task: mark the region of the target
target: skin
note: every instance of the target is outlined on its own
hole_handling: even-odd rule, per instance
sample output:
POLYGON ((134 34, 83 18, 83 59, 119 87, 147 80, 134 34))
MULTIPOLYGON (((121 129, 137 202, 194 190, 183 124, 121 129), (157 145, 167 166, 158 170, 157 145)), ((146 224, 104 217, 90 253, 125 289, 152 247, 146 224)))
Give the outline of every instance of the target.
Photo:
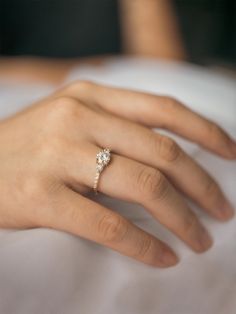
POLYGON ((112 158, 110 163, 101 174, 98 190, 112 197, 140 204, 156 219, 183 241, 193 250, 200 253, 209 249, 212 244, 212 239, 198 218, 189 207, 181 193, 189 197, 211 216, 221 221, 226 221, 233 217, 233 209, 214 180, 170 138, 153 132, 151 126, 167 129, 189 139, 223 158, 236 160, 236 144, 220 127, 191 111, 177 100, 167 97, 107 87, 89 82, 79 81, 65 87, 49 97, 0 123, 0 228, 27 228, 44 227, 62 230, 99 243, 146 264, 158 267, 169 267, 178 263, 178 257, 169 246, 141 229, 125 218, 91 199, 90 194, 95 174, 96 155, 102 147, 109 147, 112 151, 112 158))
POLYGON ((178 21, 171 0, 137 0, 133 1, 127 0, 120 0, 122 38, 124 51, 129 54, 131 54, 152 57, 161 59, 182 60, 186 60, 186 54, 180 30, 179 29, 178 21))

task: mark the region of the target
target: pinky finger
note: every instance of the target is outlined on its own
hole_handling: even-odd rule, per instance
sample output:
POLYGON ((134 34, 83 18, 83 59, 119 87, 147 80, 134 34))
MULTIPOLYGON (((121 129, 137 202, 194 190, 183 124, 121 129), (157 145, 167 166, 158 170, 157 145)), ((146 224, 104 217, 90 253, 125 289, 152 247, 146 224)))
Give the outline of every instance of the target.
POLYGON ((93 201, 86 198, 67 188, 58 197, 60 198, 57 203, 57 208, 52 209, 52 216, 48 227, 61 230, 66 231, 106 246, 117 251, 122 254, 128 256, 146 264, 158 267, 169 267, 174 265, 179 261, 175 254, 167 245, 150 234, 144 231, 117 213, 114 212, 93 201))

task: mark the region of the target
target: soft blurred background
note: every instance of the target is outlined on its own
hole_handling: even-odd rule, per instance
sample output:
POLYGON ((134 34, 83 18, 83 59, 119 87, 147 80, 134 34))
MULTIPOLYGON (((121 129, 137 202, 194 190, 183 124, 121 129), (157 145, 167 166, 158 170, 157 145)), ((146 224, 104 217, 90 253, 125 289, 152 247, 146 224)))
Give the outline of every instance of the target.
POLYGON ((0 76, 34 77, 51 80, 60 80, 71 66, 88 58, 89 62, 93 62, 102 57, 121 53, 155 58, 188 61, 213 68, 213 69, 234 77, 236 70, 236 0, 230 0, 77 0, 0 0, 0 56, 0 76))
POLYGON ((196 63, 204 65, 213 66, 221 70, 228 70, 232 75, 236 68, 236 0, 174 0, 174 2, 184 40, 186 48, 191 60, 196 63))

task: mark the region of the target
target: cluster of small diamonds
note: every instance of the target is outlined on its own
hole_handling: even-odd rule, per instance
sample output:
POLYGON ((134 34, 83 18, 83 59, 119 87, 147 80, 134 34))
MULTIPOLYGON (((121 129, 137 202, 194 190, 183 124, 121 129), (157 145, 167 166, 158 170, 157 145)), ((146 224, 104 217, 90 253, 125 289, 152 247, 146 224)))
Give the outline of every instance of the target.
POLYGON ((96 157, 97 164, 96 166, 96 170, 100 172, 102 171, 105 166, 107 166, 110 160, 110 150, 108 149, 104 149, 98 153, 96 157))
POLYGON ((96 156, 96 173, 94 181, 94 185, 93 187, 96 193, 97 193, 97 187, 99 179, 99 177, 101 173, 105 166, 107 166, 109 163, 111 158, 110 149, 106 149, 108 148, 101 150, 96 156))

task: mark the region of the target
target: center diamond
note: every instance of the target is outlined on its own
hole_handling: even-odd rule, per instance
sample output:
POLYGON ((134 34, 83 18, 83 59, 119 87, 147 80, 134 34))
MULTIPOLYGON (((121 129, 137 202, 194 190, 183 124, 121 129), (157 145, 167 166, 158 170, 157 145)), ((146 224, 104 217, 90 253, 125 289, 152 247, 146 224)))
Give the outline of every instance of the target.
POLYGON ((96 159, 98 164, 104 166, 108 165, 108 164, 110 160, 110 150, 108 149, 104 149, 97 154, 97 158, 96 159))

